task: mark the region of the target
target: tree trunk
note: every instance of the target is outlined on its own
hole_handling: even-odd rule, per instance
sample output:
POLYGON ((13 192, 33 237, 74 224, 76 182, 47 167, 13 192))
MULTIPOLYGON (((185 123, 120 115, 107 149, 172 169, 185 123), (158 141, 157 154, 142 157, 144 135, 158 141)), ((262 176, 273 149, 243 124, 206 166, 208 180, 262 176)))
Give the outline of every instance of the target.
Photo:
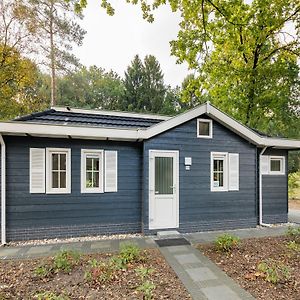
POLYGON ((51 1, 50 10, 50 25, 49 23, 50 29, 50 53, 51 77, 51 106, 55 106, 56 104, 56 76, 55 57, 55 52, 54 37, 53 22, 54 6, 53 1, 51 1))

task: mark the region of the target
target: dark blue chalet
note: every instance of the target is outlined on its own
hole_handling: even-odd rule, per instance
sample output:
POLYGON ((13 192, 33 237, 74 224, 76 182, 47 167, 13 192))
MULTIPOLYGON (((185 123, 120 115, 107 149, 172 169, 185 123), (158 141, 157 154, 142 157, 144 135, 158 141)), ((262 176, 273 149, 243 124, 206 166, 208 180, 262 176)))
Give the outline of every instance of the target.
POLYGON ((300 149, 300 141, 266 137, 242 125, 208 103, 173 118, 168 117, 130 113, 57 108, 19 118, 10 122, 0 123, 1 163, 1 232, 2 244, 9 240, 20 240, 120 233, 154 233, 159 230, 174 229, 183 232, 249 227, 259 224, 287 222, 288 201, 287 172, 287 160, 288 150, 300 149))

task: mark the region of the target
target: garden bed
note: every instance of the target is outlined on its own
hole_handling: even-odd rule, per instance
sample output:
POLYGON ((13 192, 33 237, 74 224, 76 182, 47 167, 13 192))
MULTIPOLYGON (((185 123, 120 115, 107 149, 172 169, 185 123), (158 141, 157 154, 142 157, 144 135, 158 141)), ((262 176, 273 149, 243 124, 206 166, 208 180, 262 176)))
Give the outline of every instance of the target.
POLYGON ((248 291, 257 299, 270 300, 281 299, 300 300, 300 244, 293 242, 292 246, 288 246, 293 238, 286 236, 281 237, 256 238, 241 240, 239 244, 230 251, 224 252, 216 249, 215 244, 204 244, 198 245, 199 250, 212 260, 231 277, 238 282, 241 287, 248 291), (268 271, 270 276, 267 278, 268 271), (296 245, 299 247, 292 247, 296 245))
POLYGON ((30 299, 49 300, 82 299, 183 299, 191 299, 191 298, 178 278, 157 249, 152 249, 141 251, 137 254, 136 249, 125 249, 124 254, 103 254, 79 255, 73 252, 62 252, 54 257, 39 259, 12 261, 0 261, 0 299, 30 299))

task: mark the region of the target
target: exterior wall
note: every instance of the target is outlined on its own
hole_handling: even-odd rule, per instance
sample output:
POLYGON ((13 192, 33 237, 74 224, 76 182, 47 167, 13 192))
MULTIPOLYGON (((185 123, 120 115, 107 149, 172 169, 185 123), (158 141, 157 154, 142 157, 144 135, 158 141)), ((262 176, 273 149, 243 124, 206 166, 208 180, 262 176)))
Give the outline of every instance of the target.
POLYGON ((288 150, 271 149, 267 149, 263 155, 285 156, 285 175, 263 175, 262 178, 263 204, 263 223, 284 223, 288 222, 288 150))
POLYGON ((7 151, 7 240, 18 240, 94 235, 113 233, 128 233, 141 232, 141 201, 142 149, 141 144, 124 142, 77 140, 71 139, 59 139, 24 137, 13 137, 5 136, 7 151), (29 194, 29 147, 54 147, 71 148, 71 194, 29 194), (118 150, 118 192, 97 194, 84 194, 80 193, 81 155, 81 149, 93 149, 118 150))
POLYGON ((144 142, 144 162, 143 219, 144 233, 150 233, 148 221, 149 194, 148 190, 149 184, 149 150, 179 150, 179 231, 186 232, 251 227, 257 226, 257 176, 256 172, 257 166, 257 156, 256 147, 252 145, 215 121, 213 121, 213 138, 209 139, 197 138, 197 118, 161 134, 144 142), (240 157, 240 187, 239 191, 222 192, 210 192, 210 160, 211 152, 222 152, 239 153, 240 157), (192 165, 190 171, 185 170, 184 161, 184 157, 192 157, 192 165))

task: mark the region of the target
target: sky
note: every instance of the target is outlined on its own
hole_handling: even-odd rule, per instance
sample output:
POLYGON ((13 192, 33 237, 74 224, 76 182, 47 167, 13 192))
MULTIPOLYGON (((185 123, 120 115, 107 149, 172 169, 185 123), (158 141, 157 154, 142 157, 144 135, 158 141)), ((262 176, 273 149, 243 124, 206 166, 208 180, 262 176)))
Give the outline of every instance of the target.
POLYGON ((116 11, 114 16, 108 16, 104 10, 99 5, 100 1, 96 0, 88 0, 88 6, 84 11, 85 18, 79 23, 87 31, 82 46, 78 47, 74 47, 74 54, 79 58, 81 63, 86 66, 94 65, 105 68, 107 70, 111 69, 117 72, 120 76, 124 77, 124 72, 132 60, 135 54, 139 54, 142 59, 149 54, 154 55, 160 63, 164 74, 165 82, 173 87, 180 85, 188 72, 187 64, 176 64, 176 58, 170 55, 170 41, 176 39, 179 27, 180 18, 178 14, 172 13, 168 6, 161 7, 155 14, 155 21, 151 24, 143 19, 140 7, 127 4, 125 0, 115 0, 111 2, 116 11))

